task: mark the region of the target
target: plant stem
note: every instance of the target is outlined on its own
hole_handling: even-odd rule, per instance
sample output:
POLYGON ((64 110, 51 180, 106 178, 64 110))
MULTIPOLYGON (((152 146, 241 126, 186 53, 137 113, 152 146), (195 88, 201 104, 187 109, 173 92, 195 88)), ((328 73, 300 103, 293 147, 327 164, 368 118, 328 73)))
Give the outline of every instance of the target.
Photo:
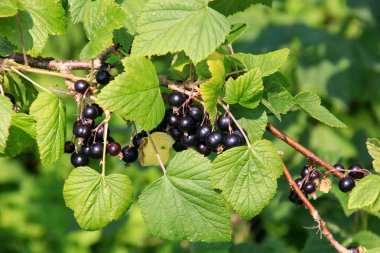
POLYGON ((286 143, 305 156, 307 159, 315 161, 318 164, 324 167, 336 177, 340 179, 344 178, 344 174, 339 171, 322 159, 302 145, 288 136, 284 133, 279 130, 272 125, 268 123, 267 128, 266 126, 267 131, 268 131, 286 143))
POLYGON ((72 81, 82 80, 86 80, 86 78, 78 77, 71 74, 67 74, 55 72, 52 72, 40 69, 35 69, 25 66, 12 66, 15 68, 19 70, 28 72, 33 73, 41 74, 46 75, 60 77, 67 79, 74 80, 72 81))
POLYGON ((25 79, 27 80, 34 85, 43 90, 51 94, 54 94, 50 90, 40 85, 22 73, 13 67, 11 65, 11 70, 13 71, 24 78, 25 79))
POLYGON ((103 143, 103 147, 102 164, 102 176, 105 176, 106 158, 107 141, 108 135, 108 123, 111 117, 110 111, 106 110, 105 113, 106 116, 104 122, 104 126, 103 143))
POLYGON ((159 162, 159 163, 164 175, 166 176, 166 169, 160 156, 157 149, 152 137, 151 137, 150 133, 148 133, 148 137, 150 142, 151 142, 152 145, 157 158, 159 162))
POLYGON ((24 61, 25 66, 28 66, 28 58, 27 58, 25 46, 24 39, 22 31, 21 24, 20 20, 19 13, 16 14, 16 19, 19 32, 20 36, 21 43, 22 45, 22 49, 24 61))
POLYGON ((350 251, 348 250, 342 245, 337 241, 336 241, 331 233, 327 227, 326 223, 325 222, 320 216, 316 208, 312 205, 308 199, 302 192, 292 177, 289 171, 285 165, 284 166, 283 170, 286 178, 289 183, 289 184, 300 198, 308 210, 315 221, 318 225, 318 227, 323 235, 325 236, 328 241, 338 252, 343 253, 350 253, 350 251))

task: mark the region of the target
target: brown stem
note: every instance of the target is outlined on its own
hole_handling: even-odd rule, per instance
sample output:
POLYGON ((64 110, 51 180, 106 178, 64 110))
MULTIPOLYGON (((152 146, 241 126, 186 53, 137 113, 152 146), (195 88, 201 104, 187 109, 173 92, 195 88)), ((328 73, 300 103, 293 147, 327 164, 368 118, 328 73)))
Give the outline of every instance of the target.
POLYGON ((322 159, 302 145, 288 136, 284 133, 279 130, 272 125, 268 123, 266 129, 271 133, 286 143, 305 156, 307 159, 315 161, 318 164, 322 166, 332 173, 332 175, 333 175, 341 180, 344 176, 345 175, 322 159))
POLYGON ((316 208, 312 205, 308 199, 302 192, 292 177, 289 171, 285 165, 284 166, 283 170, 286 178, 289 183, 289 184, 300 198, 306 207, 309 211, 314 220, 318 225, 318 227, 323 235, 325 236, 327 240, 338 252, 343 253, 350 253, 350 251, 348 250, 342 245, 337 241, 336 241, 331 233, 327 227, 326 223, 325 222, 320 216, 316 208))
POLYGON ((22 48, 24 63, 27 67, 28 65, 28 58, 27 58, 25 46, 24 39, 23 35, 22 30, 19 14, 18 12, 16 15, 16 19, 19 32, 20 36, 21 44, 22 44, 22 48))

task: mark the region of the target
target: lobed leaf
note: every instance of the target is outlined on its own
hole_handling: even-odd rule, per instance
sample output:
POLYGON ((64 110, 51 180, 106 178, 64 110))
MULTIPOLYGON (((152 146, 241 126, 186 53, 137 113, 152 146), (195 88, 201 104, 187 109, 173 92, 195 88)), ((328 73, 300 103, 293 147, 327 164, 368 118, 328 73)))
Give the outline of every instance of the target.
POLYGON ((68 0, 69 7, 71 19, 74 24, 79 22, 83 22, 84 20, 85 12, 92 0, 68 0))
POLYGON ((9 129, 11 125, 12 117, 13 113, 13 108, 12 104, 9 99, 9 98, 2 95, 0 95, 0 153, 4 153, 6 146, 7 141, 9 134, 9 129))
POLYGON ((124 26, 127 28, 129 33, 135 36, 137 27, 138 21, 145 6, 149 1, 150 0, 128 0, 122 2, 121 6, 126 13, 127 14, 124 22, 124 26))
POLYGON ((380 172, 380 142, 378 139, 374 138, 368 138, 366 143, 368 151, 371 156, 374 160, 373 161, 373 168, 378 172, 380 172))
MULTIPOLYGON (((151 136, 159 154, 162 161, 165 164, 169 161, 170 157, 170 149, 172 146, 174 142, 173 138, 166 133, 162 132, 155 132, 151 134, 151 136)), ((142 166, 160 166, 160 164, 155 153, 153 146, 149 138, 146 138, 147 140, 146 144, 143 147, 140 154, 140 162, 142 166)))
POLYGON ((268 118, 266 112, 261 108, 260 107, 253 110, 239 107, 241 108, 232 107, 232 112, 235 117, 242 128, 246 131, 248 136, 251 141, 254 141, 262 139, 264 133, 268 122, 268 118))
POLYGON ((356 181, 356 185, 352 191, 349 196, 348 207, 350 209, 358 208, 369 207, 371 211, 378 212, 380 211, 380 176, 376 175, 369 175, 357 182, 356 181))
POLYGON ((252 5, 257 4, 261 4, 271 6, 272 4, 272 0, 215 0, 210 3, 210 7, 227 16, 234 14, 238 12, 242 12, 243 11, 252 5))
POLYGON ((17 14, 17 1, 15 0, 2 0, 0 3, 0 18, 5 17, 13 16, 17 14))

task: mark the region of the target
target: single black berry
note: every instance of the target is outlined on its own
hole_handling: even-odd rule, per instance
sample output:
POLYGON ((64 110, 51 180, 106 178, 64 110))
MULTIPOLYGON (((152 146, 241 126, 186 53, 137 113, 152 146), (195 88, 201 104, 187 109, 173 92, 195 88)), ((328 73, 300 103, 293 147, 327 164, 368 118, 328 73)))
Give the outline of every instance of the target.
POLYGON ((206 137, 212 132, 212 126, 209 124, 205 124, 200 126, 199 126, 196 131, 196 134, 199 140, 201 141, 205 141, 206 137))
POLYGON ((80 123, 76 124, 74 124, 74 131, 73 129, 74 135, 78 138, 82 138, 86 140, 87 139, 91 136, 91 128, 87 125, 80 123))
POLYGON ((66 141, 64 145, 64 152, 67 153, 73 153, 75 150, 75 144, 71 141, 66 141))
POLYGON ((130 163, 136 161, 138 157, 138 151, 135 147, 131 146, 125 146, 121 151, 123 158, 122 158, 124 162, 130 163))
POLYGON ((96 79, 97 83, 102 84, 100 85, 105 85, 109 83, 110 81, 110 77, 111 77, 108 71, 106 70, 99 70, 96 74, 96 79))
POLYGON ((184 132, 190 132, 194 130, 195 125, 194 120, 190 117, 187 116, 179 118, 178 123, 178 128, 184 132))
POLYGON ((146 137, 147 137, 147 133, 145 131, 141 131, 143 132, 138 133, 133 137, 132 141, 133 145, 135 148, 139 148, 141 146, 143 138, 146 137))
POLYGON ((180 152, 186 150, 187 148, 182 144, 181 140, 177 140, 172 146, 172 147, 176 152, 180 152))
POLYGON ((102 115, 104 111, 103 110, 98 104, 95 103, 91 105, 94 106, 97 110, 98 112, 98 116, 101 116, 102 115))
POLYGON ((221 132, 217 131, 210 133, 206 138, 206 145, 211 149, 217 149, 217 147, 221 145, 223 141, 223 134, 221 132))
POLYGON ((12 94, 8 93, 4 93, 4 96, 8 97, 12 104, 15 104, 16 102, 15 98, 12 94))
POLYGON ((168 113, 167 118, 167 122, 169 126, 175 126, 177 125, 179 120, 178 117, 179 116, 177 116, 171 112, 172 113, 168 113))
POLYGON ((345 167, 341 164, 335 164, 333 167, 338 170, 342 172, 343 171, 345 171, 345 167))
POLYGON ((170 94, 168 98, 168 104, 173 107, 178 107, 182 105, 186 100, 185 94, 178 92, 175 91, 170 94))
POLYGON ((115 142, 110 142, 112 143, 108 144, 107 149, 108 153, 113 156, 115 156, 119 154, 121 150, 121 145, 119 143, 115 142))
POLYGON ((320 174, 318 171, 314 170, 310 173, 308 180, 309 179, 311 181, 319 180, 321 175, 320 174))
POLYGON ((302 169, 300 175, 301 173, 301 177, 304 178, 309 174, 309 170, 308 165, 305 165, 302 169))
POLYGON ((339 189, 343 192, 348 192, 352 190, 355 186, 355 182, 353 178, 349 177, 345 177, 341 179, 340 178, 339 185, 338 183, 339 189))
MULTIPOLYGON (((288 196, 289 200, 293 203, 297 205, 299 205, 303 203, 303 202, 300 197, 299 197, 295 191, 296 190, 292 190, 288 196)), ((302 191, 303 194, 307 197, 307 196, 306 192, 302 191)))
POLYGON ((217 121, 217 127, 222 131, 226 132, 228 131, 230 126, 231 126, 231 121, 229 116, 227 115, 223 115, 219 117, 217 121))
POLYGON ((234 147, 241 146, 243 144, 242 140, 239 135, 235 134, 231 133, 233 134, 229 134, 225 136, 224 136, 223 140, 223 144, 226 150, 234 147))
POLYGON ((99 142, 95 142, 95 143, 91 145, 90 150, 90 157, 96 159, 102 158, 103 154, 103 143, 99 142))
POLYGON ((71 156, 71 162, 74 167, 85 166, 89 164, 89 159, 84 155, 80 153, 73 153, 71 156))
MULTIPOLYGON (((106 127, 102 126, 98 128, 95 133, 95 139, 98 141, 103 141, 104 137, 104 132, 105 128, 106 127)), ((108 127, 107 132, 107 137, 110 133, 110 131, 108 127)))
POLYGON ((181 137, 183 133, 182 131, 175 127, 169 129, 169 133, 172 137, 175 140, 179 140, 181 137))
POLYGON ((75 82, 74 87, 75 91, 79 93, 84 94, 90 86, 90 85, 87 81, 83 80, 79 80, 75 82))
POLYGON ((315 183, 308 181, 309 182, 305 182, 302 188, 307 194, 310 194, 315 192, 316 191, 316 187, 315 183))
POLYGON ((303 183, 303 179, 301 178, 297 178, 295 181, 300 189, 302 188, 303 183))
POLYGON ((189 110, 188 115, 194 119, 194 121, 199 122, 201 122, 203 120, 204 114, 204 109, 200 106, 196 105, 192 105, 194 106, 191 106, 189 110))
POLYGON ((195 134, 191 134, 193 135, 183 135, 181 136, 181 140, 182 144, 186 147, 190 147, 194 146, 198 143, 198 139, 195 134))
POLYGON ((91 119, 96 119, 99 115, 99 113, 96 107, 91 105, 89 105, 84 108, 83 113, 84 118, 91 119))
POLYGON ((353 164, 349 166, 348 170, 348 172, 349 170, 348 175, 354 179, 362 179, 364 177, 363 168, 361 165, 357 164, 353 164))
MULTIPOLYGON (((244 136, 240 130, 238 129, 237 129, 233 131, 233 133, 239 135, 242 141, 242 143, 243 145, 247 143, 246 142, 244 136)), ((243 130, 246 136, 248 136, 248 135, 244 129, 243 130)))
POLYGON ((90 157, 90 153, 91 147, 89 146, 82 146, 81 151, 80 149, 80 153, 87 157, 90 157))
POLYGON ((203 156, 207 156, 211 153, 211 149, 209 149, 205 144, 201 143, 200 143, 197 145, 196 146, 197 153, 198 151, 199 153, 205 155, 203 156))

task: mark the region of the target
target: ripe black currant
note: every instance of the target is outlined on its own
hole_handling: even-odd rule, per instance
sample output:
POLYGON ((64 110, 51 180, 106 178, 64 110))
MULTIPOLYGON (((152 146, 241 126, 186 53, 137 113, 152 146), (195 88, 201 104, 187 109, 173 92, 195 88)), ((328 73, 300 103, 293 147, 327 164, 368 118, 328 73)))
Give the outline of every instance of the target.
POLYGON ((140 147, 142 143, 142 139, 145 137, 147 137, 147 133, 145 131, 141 131, 143 132, 138 133, 133 137, 132 141, 133 145, 135 148, 139 148, 140 147))
POLYGON ((302 188, 303 183, 303 179, 301 178, 297 178, 295 181, 300 189, 302 188))
POLYGON ((338 170, 341 171, 345 171, 345 167, 341 164, 335 164, 333 167, 338 170))
POLYGON ((123 158, 122 158, 124 162, 130 163, 136 161, 138 157, 138 151, 135 147, 131 146, 125 146, 121 151, 123 158))
POLYGON ((182 132, 182 131, 177 128, 174 127, 169 129, 169 133, 172 137, 175 140, 179 140, 181 137, 183 133, 182 132))
POLYGON ((234 147, 241 146, 243 142, 242 141, 239 135, 235 134, 231 133, 233 134, 229 134, 225 136, 224 136, 223 140, 223 144, 226 150, 234 147))
POLYGON ((318 171, 314 170, 310 173, 310 174, 308 179, 312 181, 319 180, 321 175, 320 174, 318 171))
POLYGON ((70 154, 74 152, 75 150, 75 144, 71 141, 66 141, 64 145, 64 152, 66 153, 70 153, 70 154))
POLYGON ((84 94, 90 86, 90 85, 87 81, 83 80, 79 80, 75 82, 74 87, 75 91, 79 93, 84 94))
POLYGON ((190 132, 194 130, 195 125, 194 120, 190 117, 187 116, 179 118, 178 123, 178 128, 184 132, 190 132))
POLYGON ((177 116, 171 112, 167 114, 167 122, 169 126, 176 126, 178 123, 178 116, 177 116))
MULTIPOLYGON (((95 135, 95 139, 98 141, 103 141, 104 135, 104 130, 105 130, 104 126, 99 127, 96 131, 95 135)), ((107 133, 107 137, 110 133, 110 131, 108 127, 107 133)))
POLYGON ((195 146, 198 142, 198 140, 195 134, 191 134, 193 135, 183 135, 181 136, 181 140, 182 144, 186 147, 190 147, 195 146))
POLYGON ((172 147, 176 152, 180 152, 187 149, 182 143, 181 140, 177 140, 172 146, 172 147))
POLYGON ((107 150, 108 152, 111 156, 115 156, 119 154, 121 150, 121 145, 117 142, 112 142, 107 145, 107 150))
POLYGON ((305 165, 302 169, 300 175, 301 173, 301 177, 304 178, 309 174, 309 172, 308 165, 305 165))
MULTIPOLYGON (((303 201, 301 199, 293 189, 289 194, 288 197, 291 202, 297 205, 299 205, 303 203, 303 201)), ((307 196, 306 192, 302 191, 303 194, 307 197, 307 196)))
POLYGON ((199 126, 196 131, 196 134, 199 140, 201 141, 205 141, 206 137, 212 132, 212 126, 209 124, 205 124, 200 126, 199 126))
POLYGON ((98 104, 95 103, 91 105, 93 106, 97 109, 98 113, 98 116, 101 116, 103 114, 103 110, 98 104))
MULTIPOLYGON (((239 129, 237 129, 233 131, 233 133, 238 135, 238 137, 239 135, 242 141, 242 145, 246 144, 246 143, 245 139, 243 135, 239 129)), ((243 130, 246 136, 248 136, 248 135, 244 129, 243 130)))
POLYGON ((188 115, 193 118, 195 122, 201 122, 203 120, 204 114, 204 109, 201 107, 197 105, 194 105, 190 107, 188 115))
POLYGON ((83 117, 89 119, 96 119, 99 115, 99 113, 96 107, 91 105, 89 105, 85 107, 83 113, 83 117))
POLYGON ((98 83, 102 85, 105 85, 109 83, 110 81, 110 77, 111 77, 108 71, 106 70, 99 70, 96 74, 96 78, 95 76, 97 83, 98 83))
POLYGON ((227 115, 223 115, 219 117, 217 121, 217 127, 222 131, 227 132, 229 130, 229 126, 233 127, 231 125, 231 121, 229 116, 227 115))
POLYGON ((81 151, 80 149, 80 153, 87 157, 90 157, 90 150, 91 150, 90 146, 82 146, 81 151))
POLYGON ((74 130, 73 128, 74 135, 78 138, 82 138, 86 140, 87 139, 91 136, 91 130, 89 126, 81 123, 77 123, 79 124, 74 124, 74 130))
POLYGON ((302 188, 307 194, 310 194, 315 192, 316 190, 316 186, 314 182, 308 181, 309 182, 305 182, 302 188))
POLYGON ((15 98, 12 94, 8 93, 4 93, 4 96, 8 97, 12 104, 14 105, 16 102, 15 98))
POLYGON ((348 172, 349 170, 348 175, 354 179, 362 179, 364 177, 363 168, 360 164, 353 164, 349 166, 348 170, 348 172))
POLYGON ((182 105, 186 100, 185 94, 178 92, 175 91, 170 94, 168 98, 168 104, 173 107, 178 107, 182 105))
POLYGON ((221 132, 217 131, 210 133, 206 138, 206 143, 207 147, 208 147, 213 150, 218 148, 218 146, 222 144, 223 140, 223 134, 221 132))
POLYGON ((203 156, 208 156, 211 152, 211 151, 205 144, 201 143, 200 142, 197 146, 196 144, 196 149, 199 153, 205 155, 203 156))
POLYGON ((71 156, 71 162, 74 167, 85 166, 89 164, 89 159, 84 155, 80 153, 73 153, 71 156))
POLYGON ((99 142, 95 142, 95 143, 91 145, 90 150, 90 157, 96 159, 102 158, 103 152, 103 143, 99 142))
POLYGON ((345 177, 340 180, 338 185, 340 190, 345 193, 350 191, 355 187, 355 183, 354 179, 353 179, 350 177, 345 177))

